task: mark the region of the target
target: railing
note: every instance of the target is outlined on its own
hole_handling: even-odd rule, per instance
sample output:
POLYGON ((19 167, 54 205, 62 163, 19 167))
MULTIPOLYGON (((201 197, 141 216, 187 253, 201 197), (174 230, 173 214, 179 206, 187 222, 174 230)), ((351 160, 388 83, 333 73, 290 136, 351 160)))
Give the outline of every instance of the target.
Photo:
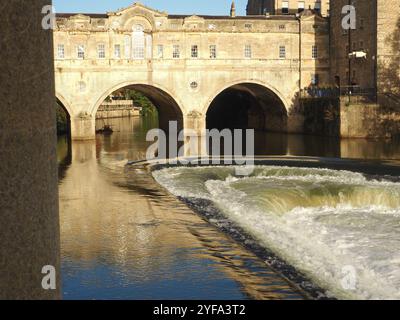
POLYGON ((349 102, 354 103, 375 103, 377 100, 376 88, 364 88, 360 86, 355 85, 353 86, 329 87, 325 88, 321 88, 316 86, 312 87, 305 88, 300 91, 300 98, 310 99, 329 98, 333 99, 337 98, 338 99, 342 97, 347 97, 349 102))

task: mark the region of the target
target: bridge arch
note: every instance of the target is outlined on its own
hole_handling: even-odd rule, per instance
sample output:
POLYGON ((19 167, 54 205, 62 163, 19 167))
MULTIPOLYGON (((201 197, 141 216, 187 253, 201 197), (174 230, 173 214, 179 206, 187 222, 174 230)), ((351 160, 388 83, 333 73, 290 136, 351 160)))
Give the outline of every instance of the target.
POLYGON ((54 107, 60 108, 64 111, 62 112, 66 115, 63 115, 57 111, 57 134, 67 135, 68 139, 72 138, 71 137, 71 125, 72 109, 70 106, 62 96, 58 94, 56 94, 56 106, 54 107))
POLYGON ((263 82, 251 80, 251 81, 244 80, 242 81, 236 81, 226 84, 212 95, 208 101, 203 112, 206 116, 206 126, 209 130, 213 128, 222 129, 226 128, 233 129, 242 129, 249 128, 266 131, 283 132, 287 132, 288 113, 289 105, 287 101, 277 89, 263 82))
POLYGON ((100 106, 105 100, 109 96, 114 92, 124 88, 136 90, 142 93, 154 104, 158 111, 159 117, 159 128, 167 132, 168 132, 169 125, 169 121, 177 121, 179 130, 183 130, 183 118, 184 112, 182 108, 182 105, 179 99, 165 88, 156 84, 149 84, 141 82, 128 81, 130 82, 123 82, 116 85, 105 91, 97 100, 90 112, 90 113, 94 119, 100 106))
POLYGON ((210 96, 205 105, 203 110, 203 114, 205 114, 208 110, 213 100, 221 93, 227 89, 234 86, 242 84, 253 84, 262 86, 274 93, 281 100, 285 107, 287 111, 290 109, 290 104, 280 91, 270 84, 263 81, 258 80, 238 79, 239 80, 231 81, 226 83, 221 87, 213 91, 212 95, 210 96))
POLYGON ((56 92, 56 101, 67 113, 70 118, 71 118, 74 116, 73 109, 66 99, 60 93, 56 92))

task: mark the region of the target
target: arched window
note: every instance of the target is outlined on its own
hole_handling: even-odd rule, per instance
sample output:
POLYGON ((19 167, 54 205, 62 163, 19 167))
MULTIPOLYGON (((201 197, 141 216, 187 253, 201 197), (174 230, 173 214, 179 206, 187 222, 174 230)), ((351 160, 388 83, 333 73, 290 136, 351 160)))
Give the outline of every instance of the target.
POLYGON ((145 57, 145 37, 144 30, 143 26, 139 25, 135 25, 133 28, 132 41, 132 55, 133 59, 144 59, 145 57))
POLYGON ((152 57, 152 35, 150 34, 145 34, 143 26, 138 24, 133 26, 132 41, 132 58, 135 59, 146 59, 144 58, 151 59, 152 57))

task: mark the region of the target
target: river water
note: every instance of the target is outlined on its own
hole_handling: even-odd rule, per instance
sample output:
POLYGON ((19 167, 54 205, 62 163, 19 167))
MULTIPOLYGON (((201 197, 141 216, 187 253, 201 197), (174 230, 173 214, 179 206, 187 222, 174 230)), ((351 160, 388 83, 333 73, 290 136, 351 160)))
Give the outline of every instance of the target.
MULTIPOLYGON (((169 168, 149 173, 148 168, 139 165, 127 166, 128 161, 142 159, 149 143, 144 140, 148 130, 157 126, 157 119, 126 118, 106 120, 117 131, 110 136, 98 136, 95 142, 68 143, 64 137, 58 142, 63 295, 64 299, 302 299, 319 294, 319 288, 323 288, 327 296, 339 298, 399 298, 400 286, 400 185, 395 178, 370 177, 359 173, 342 170, 263 165, 258 167, 250 177, 240 178, 235 176, 233 168, 213 167, 189 168, 169 168), (210 201, 225 218, 251 237, 239 240, 217 226, 225 220, 217 217, 209 219, 192 211, 174 195, 194 201, 210 201), (280 260, 293 267, 313 283, 314 295, 289 277, 246 245, 247 240, 266 248, 280 260)), ((263 134, 257 138, 257 153, 263 155, 306 156, 361 159, 396 164, 400 156, 400 143, 393 141, 340 140, 295 135, 263 134)))

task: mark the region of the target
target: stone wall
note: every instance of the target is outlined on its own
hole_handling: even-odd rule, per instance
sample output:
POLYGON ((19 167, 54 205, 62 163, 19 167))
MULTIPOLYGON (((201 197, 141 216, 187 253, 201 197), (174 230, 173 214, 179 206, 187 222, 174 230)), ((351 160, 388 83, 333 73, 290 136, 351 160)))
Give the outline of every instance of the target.
POLYGON ((338 99, 330 98, 311 98, 309 99, 302 99, 302 110, 304 113, 305 120, 304 121, 304 133, 309 134, 325 136, 329 136, 336 137, 340 135, 340 104, 338 99))
POLYGON ((61 294, 60 281, 60 247, 58 204, 58 189, 56 147, 56 124, 54 88, 54 73, 52 51, 52 31, 42 29, 41 24, 43 17, 41 8, 52 3, 46 0, 15 0, 1 2, 0 37, 0 150, 1 154, 0 173, 0 299, 59 299, 61 294), (45 290, 42 286, 42 281, 48 272, 42 274, 43 267, 51 265, 55 268, 56 286, 54 290, 45 290))
POLYGON ((331 29, 330 40, 331 48, 331 81, 340 81, 340 86, 347 86, 353 83, 359 85, 364 88, 376 88, 376 51, 377 41, 376 30, 377 26, 376 15, 376 0, 360 0, 356 2, 356 30, 344 30, 342 27, 342 18, 345 16, 341 13, 343 7, 349 4, 349 0, 336 0, 331 3, 330 23, 331 29), (355 59, 349 60, 348 54, 355 51, 363 51, 367 54, 366 58, 355 59))
POLYGON ((99 108, 96 114, 96 119, 104 119, 115 118, 132 117, 139 116, 140 112, 139 108, 135 108, 132 100, 114 100, 110 102, 104 102, 99 108))
POLYGON ((400 133, 400 109, 391 104, 383 105, 368 103, 348 103, 347 98, 341 98, 340 117, 341 121, 340 130, 340 135, 344 138, 390 138, 398 136, 400 133))
POLYGON ((397 0, 377 0, 378 7, 377 14, 377 49, 378 65, 377 78, 378 92, 382 93, 387 92, 400 95, 400 2, 397 0))

